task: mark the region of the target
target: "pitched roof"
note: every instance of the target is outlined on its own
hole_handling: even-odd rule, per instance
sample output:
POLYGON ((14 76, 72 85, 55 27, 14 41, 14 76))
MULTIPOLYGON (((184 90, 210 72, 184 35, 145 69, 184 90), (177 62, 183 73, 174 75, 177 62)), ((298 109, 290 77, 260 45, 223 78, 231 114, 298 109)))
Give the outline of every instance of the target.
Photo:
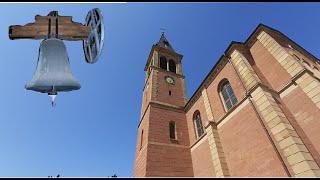
POLYGON ((153 51, 160 48, 164 49, 168 51, 173 55, 180 57, 181 60, 183 56, 183 55, 180 54, 175 51, 169 42, 166 38, 164 34, 165 33, 162 33, 160 38, 158 42, 155 44, 153 44, 151 51, 150 51, 148 59, 145 65, 144 71, 146 71, 149 63, 151 59, 153 51))
POLYGON ((155 44, 161 47, 172 51, 175 52, 173 48, 169 42, 166 38, 164 34, 165 33, 162 33, 160 38, 158 42, 158 43, 155 44))

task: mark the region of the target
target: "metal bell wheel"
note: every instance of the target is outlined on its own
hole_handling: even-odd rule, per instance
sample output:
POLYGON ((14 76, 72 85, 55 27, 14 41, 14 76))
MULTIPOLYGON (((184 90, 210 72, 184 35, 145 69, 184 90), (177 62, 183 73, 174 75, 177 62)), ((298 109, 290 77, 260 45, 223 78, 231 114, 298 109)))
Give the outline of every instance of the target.
POLYGON ((86 21, 85 25, 89 26, 91 29, 91 31, 87 39, 83 41, 83 45, 86 62, 90 63, 91 64, 95 63, 98 59, 99 55, 101 54, 104 42, 104 28, 103 17, 101 11, 97 8, 93 8, 95 9, 90 10, 87 15, 86 17, 86 21))

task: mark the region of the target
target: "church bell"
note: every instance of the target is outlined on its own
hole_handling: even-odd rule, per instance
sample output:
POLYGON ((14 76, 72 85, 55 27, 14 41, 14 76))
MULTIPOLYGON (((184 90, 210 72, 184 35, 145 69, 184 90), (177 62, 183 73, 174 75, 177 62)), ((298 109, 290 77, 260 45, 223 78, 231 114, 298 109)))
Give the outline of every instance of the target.
POLYGON ((37 65, 36 70, 32 79, 29 83, 27 83, 25 87, 27 90, 31 90, 43 93, 48 93, 49 96, 52 97, 52 102, 59 91, 67 91, 78 90, 81 86, 75 79, 72 74, 72 73, 67 53, 65 45, 62 40, 55 38, 50 38, 42 41, 39 49, 39 53, 37 65))

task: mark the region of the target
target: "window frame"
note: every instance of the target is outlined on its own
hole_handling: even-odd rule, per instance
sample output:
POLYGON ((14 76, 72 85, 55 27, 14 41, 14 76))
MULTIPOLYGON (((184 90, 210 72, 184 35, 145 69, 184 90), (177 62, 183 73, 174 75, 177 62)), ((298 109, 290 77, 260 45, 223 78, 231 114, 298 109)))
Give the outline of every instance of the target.
POLYGON ((172 121, 170 121, 169 124, 169 139, 171 140, 175 140, 176 142, 177 138, 176 125, 176 122, 172 121), (171 137, 172 133, 172 128, 171 130, 172 126, 173 124, 173 129, 174 127, 173 132, 174 138, 171 137))
POLYGON ((221 81, 219 88, 219 92, 220 98, 223 104, 223 106, 226 112, 230 111, 232 108, 238 104, 238 100, 234 92, 230 82, 226 79, 225 79, 221 81), (227 98, 224 97, 226 96, 227 98))
POLYGON ((193 119, 194 128, 196 137, 196 139, 198 139, 204 135, 205 133, 205 132, 202 121, 201 115, 199 111, 198 110, 194 112, 193 119), (202 132, 200 135, 199 130, 200 129, 201 129, 201 133, 202 132), (197 123, 198 121, 199 123, 199 124, 197 123), (197 118, 198 117, 200 118, 197 118))

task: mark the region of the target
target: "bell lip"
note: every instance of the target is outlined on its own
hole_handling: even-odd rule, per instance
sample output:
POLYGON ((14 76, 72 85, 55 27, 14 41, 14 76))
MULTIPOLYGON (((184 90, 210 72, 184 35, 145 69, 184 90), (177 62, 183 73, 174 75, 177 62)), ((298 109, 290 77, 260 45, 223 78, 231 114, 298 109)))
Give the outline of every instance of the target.
MULTIPOLYGON (((52 91, 52 86, 33 86, 33 87, 29 85, 25 85, 25 89, 34 91, 42 93, 51 93, 52 91)), ((55 91, 58 92, 68 92, 76 90, 79 90, 81 87, 81 85, 77 86, 75 86, 67 88, 66 87, 68 86, 54 86, 55 91), (64 90, 61 90, 62 89, 64 90)))

